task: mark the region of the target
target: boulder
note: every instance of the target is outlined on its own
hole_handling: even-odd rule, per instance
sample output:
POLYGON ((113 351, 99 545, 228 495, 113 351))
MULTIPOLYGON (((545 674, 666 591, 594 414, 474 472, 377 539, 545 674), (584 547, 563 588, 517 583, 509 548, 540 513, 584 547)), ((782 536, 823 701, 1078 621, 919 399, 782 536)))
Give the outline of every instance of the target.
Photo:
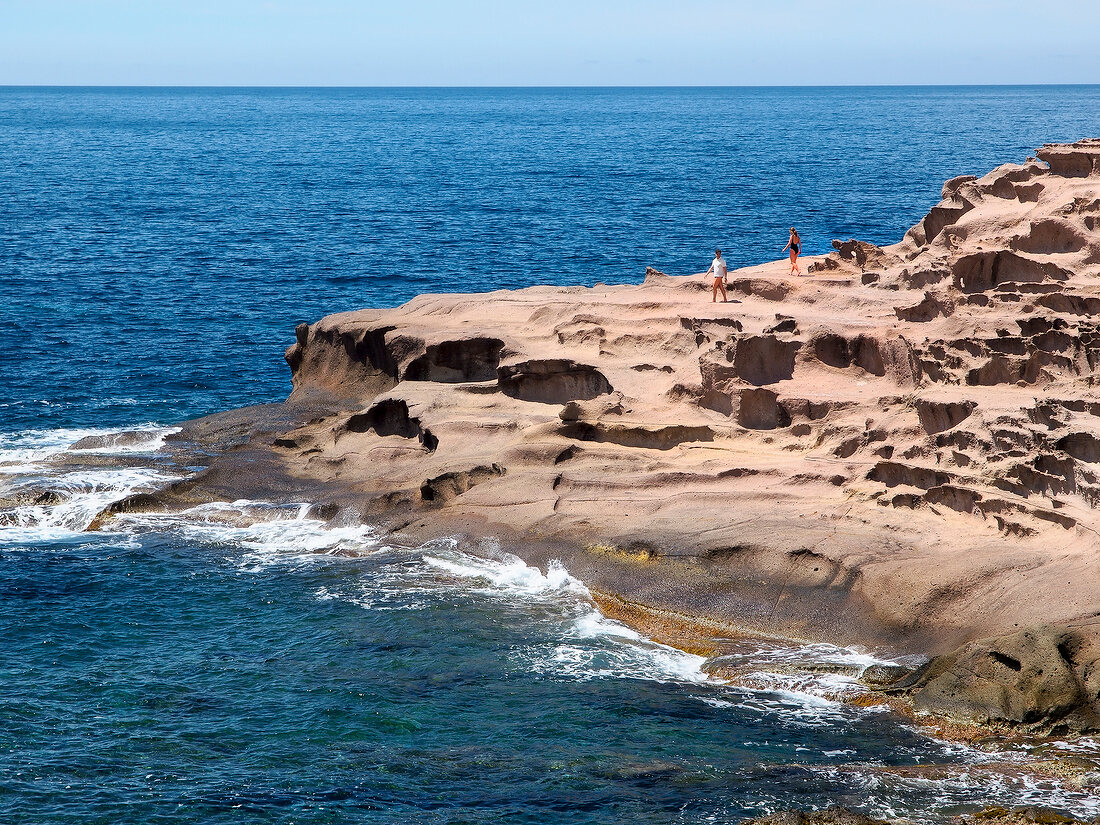
POLYGON ((936 657, 886 690, 908 694, 917 713, 938 715, 967 723, 1008 727, 1034 734, 1046 735, 1100 731, 1100 630, 1095 626, 1078 627, 1036 626, 1008 635, 982 639, 966 644, 951 653, 936 657))

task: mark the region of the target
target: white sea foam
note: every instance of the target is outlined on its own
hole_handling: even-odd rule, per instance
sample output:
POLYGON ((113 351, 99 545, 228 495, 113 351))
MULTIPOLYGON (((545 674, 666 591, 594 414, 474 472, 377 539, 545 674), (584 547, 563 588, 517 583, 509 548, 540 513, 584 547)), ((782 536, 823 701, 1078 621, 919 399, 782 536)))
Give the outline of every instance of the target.
MULTIPOLYGON (((843 706, 843 702, 868 691, 857 679, 869 667, 877 664, 888 665, 896 663, 855 648, 844 648, 829 644, 783 645, 762 640, 756 647, 741 653, 724 656, 720 663, 724 669, 736 673, 736 684, 757 691, 772 692, 797 701, 808 711, 806 723, 818 723, 825 715, 836 715, 851 711, 843 706), (826 714, 827 708, 836 708, 836 714, 826 714)), ((862 712, 876 712, 881 709, 872 707, 862 712)))
MULTIPOLYGON (((568 640, 554 646, 528 649, 522 658, 532 671, 545 676, 563 677, 579 681, 595 679, 639 679, 659 682, 706 683, 710 678, 700 669, 706 658, 621 632, 619 628, 609 627, 604 635, 594 636, 582 631, 573 637, 576 641, 568 640)), ((579 623, 590 624, 584 618, 579 623)))
MULTIPOLYGON (((169 480, 171 476, 154 467, 113 467, 76 469, 50 462, 83 438, 96 435, 104 441, 93 450, 98 454, 120 454, 151 453, 163 446, 164 438, 176 429, 145 425, 124 431, 140 433, 137 438, 128 437, 121 443, 111 445, 111 438, 120 435, 120 430, 84 429, 30 430, 17 433, 0 435, 0 492, 17 501, 21 499, 31 501, 0 509, 0 541, 7 543, 35 543, 53 540, 66 540, 88 528, 97 514, 110 505, 136 492, 154 489, 169 480)), ((74 457, 86 451, 75 451, 74 457)))
POLYGON ((738 707, 737 703, 726 700, 713 695, 695 696, 694 697, 703 703, 715 708, 722 709, 734 709, 738 707))
POLYGON ((84 453, 109 454, 141 454, 155 452, 163 446, 165 438, 180 429, 162 427, 152 424, 145 424, 123 430, 98 428, 63 428, 47 430, 29 430, 13 433, 0 434, 0 474, 24 474, 42 470, 45 461, 68 450, 71 446, 88 437, 97 437, 104 440, 103 444, 87 450, 73 451, 77 455, 84 453), (124 440, 120 443, 110 444, 111 439, 119 437, 125 433, 141 434, 136 438, 124 440))
POLYGON ((54 430, 31 430, 18 433, 0 435, 0 474, 19 474, 30 473, 40 469, 41 463, 51 456, 61 452, 84 437, 105 434, 107 430, 85 429, 58 429, 54 430))
POLYGON ((149 424, 116 432, 97 433, 101 442, 93 446, 77 448, 70 445, 69 449, 76 454, 148 454, 158 451, 163 447, 168 436, 181 431, 180 427, 165 428, 149 424))
POLYGON ((515 658, 520 666, 541 675, 584 681, 603 678, 631 678, 692 683, 709 681, 701 669, 704 658, 650 640, 623 624, 603 616, 593 605, 588 589, 558 561, 550 561, 545 572, 510 554, 498 554, 493 558, 474 556, 463 552, 452 544, 423 555, 424 565, 444 575, 443 580, 464 581, 464 591, 508 602, 525 601, 556 605, 560 619, 547 617, 552 640, 520 651, 515 658))
POLYGON ((229 503, 218 502, 200 505, 176 514, 121 514, 114 519, 118 526, 136 532, 172 532, 200 544, 242 549, 248 551, 238 558, 243 569, 255 571, 270 565, 300 564, 324 556, 338 555, 357 556, 372 552, 383 546, 377 531, 366 525, 332 526, 321 520, 309 517, 309 504, 279 505, 242 499, 229 503))
POLYGON ((830 784, 839 781, 843 784, 856 786, 861 792, 863 806, 887 818, 904 818, 916 821, 940 821, 957 812, 959 803, 1013 807, 1033 805, 1056 808, 1087 821, 1100 813, 1100 799, 1092 788, 1078 787, 1064 780, 1039 776, 1025 769, 1017 771, 1002 763, 985 766, 969 761, 940 764, 927 774, 911 769, 887 769, 880 765, 855 763, 846 765, 806 766, 807 770, 820 776, 830 784), (923 801, 920 818, 896 806, 901 799, 923 801))
POLYGON ((760 645, 744 654, 735 654, 725 658, 732 664, 737 664, 739 660, 743 662, 764 663, 787 671, 800 668, 819 671, 828 669, 858 675, 871 666, 897 664, 892 660, 884 659, 868 652, 854 647, 842 647, 825 643, 790 645, 762 642, 760 645))
POLYGON ((430 567, 454 577, 480 583, 480 591, 519 596, 534 596, 555 593, 569 593, 586 598, 590 595, 583 583, 571 576, 560 562, 551 561, 545 574, 536 567, 530 566, 514 555, 503 554, 497 559, 478 557, 450 548, 446 555, 439 553, 429 553, 423 556, 424 563, 430 567))
POLYGON ((0 510, 0 540, 7 542, 37 542, 69 538, 86 530, 98 513, 111 504, 139 491, 156 488, 171 478, 159 471, 143 468, 118 468, 70 473, 49 479, 41 503, 22 504, 0 510))
MULTIPOLYGON (((740 675, 737 679, 737 685, 758 692, 768 692, 794 699, 805 706, 817 709, 835 708, 839 711, 845 707, 844 701, 866 692, 865 688, 852 677, 840 674, 807 672, 789 673, 769 671, 767 662, 760 662, 759 669, 740 675)), ((880 708, 868 708, 867 711, 874 712, 880 708)), ((820 718, 821 713, 815 713, 814 718, 820 718)))

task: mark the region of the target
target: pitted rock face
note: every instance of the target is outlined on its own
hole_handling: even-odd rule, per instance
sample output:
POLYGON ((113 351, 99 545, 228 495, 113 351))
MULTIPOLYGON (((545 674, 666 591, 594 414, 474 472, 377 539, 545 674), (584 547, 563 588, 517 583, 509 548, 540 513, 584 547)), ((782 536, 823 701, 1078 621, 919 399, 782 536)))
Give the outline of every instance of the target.
POLYGON ((554 404, 563 404, 573 401, 590 399, 612 392, 612 386, 600 371, 593 366, 566 359, 533 359, 497 368, 498 386, 505 395, 527 401, 554 404))
POLYGON ((886 689, 911 694, 916 710, 970 723, 1009 726, 1044 735, 1100 731, 1100 703, 1096 670, 1100 660, 1100 633, 1092 625, 1076 629, 1040 626, 1004 636, 974 641, 947 655, 941 656, 886 689))
POLYGON ((490 381, 496 378, 504 342, 496 338, 472 338, 444 341, 437 344, 426 345, 424 353, 409 362, 404 371, 404 380, 456 383, 490 381))
MULTIPOLYGON (((278 487, 421 537, 465 532, 517 539, 508 547, 537 562, 548 545, 596 590, 754 630, 936 653, 1022 627, 1072 622, 1100 614, 1100 392, 1100 140, 1040 149, 1039 158, 947 181, 941 201, 893 247, 846 239, 804 262, 811 276, 790 278, 786 260, 730 272, 729 303, 713 303, 705 274, 648 272, 636 285, 528 289, 484 295, 422 295, 400 308, 341 313, 299 329, 287 355, 295 388, 286 409, 311 411, 275 438, 253 437, 249 448, 285 472, 278 487), (635 547, 648 546, 644 564, 630 554, 589 553, 584 547, 635 547)), ((190 482, 185 498, 192 504, 212 479, 233 477, 224 469, 190 482)))

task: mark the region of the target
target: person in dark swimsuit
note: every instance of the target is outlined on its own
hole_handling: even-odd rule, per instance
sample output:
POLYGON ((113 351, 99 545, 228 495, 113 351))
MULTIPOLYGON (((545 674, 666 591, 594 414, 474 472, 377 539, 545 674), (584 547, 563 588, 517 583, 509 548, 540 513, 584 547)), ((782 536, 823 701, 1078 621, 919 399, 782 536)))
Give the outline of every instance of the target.
POLYGON ((797 260, 801 250, 800 238, 795 228, 791 226, 790 231, 790 237, 788 243, 783 249, 783 251, 790 249, 791 275, 797 274, 802 275, 797 260))

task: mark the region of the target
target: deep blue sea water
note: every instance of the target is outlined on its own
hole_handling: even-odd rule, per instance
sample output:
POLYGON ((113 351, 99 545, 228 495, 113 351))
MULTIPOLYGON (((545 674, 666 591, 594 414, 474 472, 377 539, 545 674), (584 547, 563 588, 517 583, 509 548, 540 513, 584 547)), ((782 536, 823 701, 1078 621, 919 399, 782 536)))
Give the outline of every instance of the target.
POLYGON ((779 258, 790 225, 799 227, 807 253, 825 252, 834 237, 893 243, 938 200, 942 180, 1023 159, 1042 143, 1100 135, 1100 87, 997 88, 337 90, 295 89, 0 89, 0 502, 0 688, 0 821, 13 823, 324 822, 722 823, 764 810, 842 802, 876 814, 942 816, 986 802, 1044 802, 1081 815, 1100 813, 1092 792, 1008 768, 1021 753, 991 755, 925 738, 886 714, 833 703, 844 680, 780 676, 793 659, 869 662, 862 652, 822 648, 747 651, 761 672, 756 690, 708 681, 694 657, 653 644, 598 614, 581 584, 559 569, 535 571, 508 557, 480 558, 460 546, 397 547, 364 525, 333 528, 256 502, 124 522, 110 535, 81 532, 101 504, 164 480, 145 467, 73 469, 56 464, 57 452, 83 435, 144 426, 151 435, 132 455, 155 453, 159 429, 196 415, 286 397, 290 376, 280 357, 298 322, 361 306, 393 306, 420 292, 640 281, 647 264, 677 275, 703 270, 716 244, 739 266, 779 258), (927 763, 942 766, 932 779, 913 770, 927 763))

